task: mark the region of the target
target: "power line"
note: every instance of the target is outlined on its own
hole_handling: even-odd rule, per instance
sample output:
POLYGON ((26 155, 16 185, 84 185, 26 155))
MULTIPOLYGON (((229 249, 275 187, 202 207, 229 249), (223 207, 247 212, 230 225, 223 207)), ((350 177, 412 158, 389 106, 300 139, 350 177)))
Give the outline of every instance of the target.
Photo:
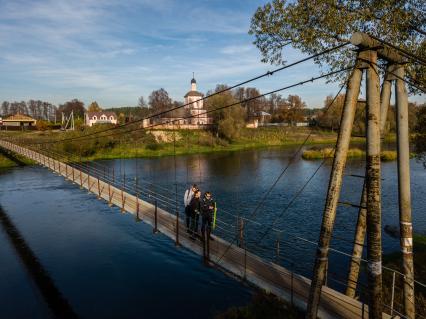
POLYGON ((322 51, 299 60, 292 63, 264 73, 260 75, 239 83, 232 86, 211 94, 204 97, 195 101, 178 106, 146 117, 141 119, 110 128, 80 136, 78 137, 61 139, 53 141, 50 141, 50 143, 54 143, 83 138, 94 135, 113 130, 137 123, 143 122, 145 120, 160 116, 181 108, 191 105, 200 101, 203 101, 214 96, 231 90, 240 86, 271 75, 299 64, 315 58, 333 51, 341 48, 351 43, 349 42, 344 42, 344 43, 322 51))
POLYGON ((392 71, 385 69, 385 67, 379 64, 366 59, 360 58, 358 58, 358 59, 371 65, 378 66, 376 67, 380 68, 385 71, 408 84, 414 87, 420 91, 424 93, 426 93, 426 92, 425 88, 420 87, 416 84, 423 85, 425 84, 421 83, 418 82, 415 84, 404 78, 400 76, 392 71))
MULTIPOLYGON (((252 213, 251 213, 249 218, 253 218, 256 214, 258 210, 263 203, 269 195, 272 190, 277 184, 292 163, 296 156, 301 150, 308 140, 312 134, 312 130, 307 136, 303 142, 292 156, 289 161, 285 168, 282 171, 274 182, 270 187, 252 213)), ((218 260, 217 259, 216 263, 219 263, 229 250, 230 248, 234 243, 238 236, 235 236, 218 260)), ((336 99, 337 97, 340 93, 344 86, 344 84, 343 84, 331 102, 326 109, 327 112, 336 99)))
MULTIPOLYGON (((101 138, 107 137, 119 134, 131 133, 132 132, 151 129, 158 126, 161 126, 179 121, 183 119, 188 119, 196 117, 202 115, 213 113, 227 108, 258 99, 259 98, 292 88, 299 86, 324 78, 352 69, 353 66, 334 71, 315 77, 287 86, 252 97, 220 107, 200 113, 196 115, 190 115, 177 119, 173 119, 160 123, 155 124, 145 127, 134 128, 123 132, 114 132, 109 134, 98 136, 85 136, 67 139, 67 141, 76 140, 85 140, 101 138)), ((57 143, 65 140, 60 140, 58 141, 51 141, 41 142, 29 143, 26 145, 39 144, 48 144, 57 143)))
POLYGON ((373 35, 369 34, 368 34, 370 37, 380 42, 385 45, 390 47, 400 52, 405 56, 414 60, 415 60, 426 67, 426 59, 425 59, 402 48, 394 45, 388 42, 373 35))
MULTIPOLYGON (((302 193, 318 172, 322 166, 326 163, 327 159, 326 155, 321 163, 314 172, 308 179, 300 189, 293 197, 288 204, 284 209, 281 214, 277 217, 276 217, 272 223, 267 229, 260 237, 257 242, 260 244, 261 242, 266 236, 273 228, 275 224, 288 210, 296 200, 302 193)), ((327 112, 336 100, 345 86, 347 82, 346 80, 345 82, 340 88, 332 100, 328 105, 325 110, 324 113, 328 113, 327 112)))

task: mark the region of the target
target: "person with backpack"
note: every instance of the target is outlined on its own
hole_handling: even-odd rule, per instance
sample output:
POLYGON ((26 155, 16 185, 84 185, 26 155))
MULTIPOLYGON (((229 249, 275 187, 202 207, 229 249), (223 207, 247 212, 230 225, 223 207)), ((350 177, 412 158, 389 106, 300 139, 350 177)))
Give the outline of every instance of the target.
POLYGON ((191 219, 190 205, 191 201, 194 196, 194 194, 197 189, 197 185, 195 184, 193 184, 190 188, 185 191, 184 197, 184 201, 185 213, 186 221, 187 233, 190 233, 191 219))
POLYGON ((212 240, 211 233, 212 230, 215 225, 216 213, 216 203, 213 198, 211 192, 207 191, 204 195, 203 200, 202 198, 201 209, 202 223, 201 230, 202 238, 204 239, 208 239, 212 240))

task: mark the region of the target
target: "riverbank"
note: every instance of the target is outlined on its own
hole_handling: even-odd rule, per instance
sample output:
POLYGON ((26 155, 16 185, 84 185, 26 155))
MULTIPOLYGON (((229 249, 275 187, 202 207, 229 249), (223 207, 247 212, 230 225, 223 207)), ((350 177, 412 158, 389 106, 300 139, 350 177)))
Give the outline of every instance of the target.
MULTIPOLYGON (((310 149, 304 150, 302 154, 302 158, 306 160, 315 160, 327 158, 334 158, 334 149, 329 147, 321 148, 316 147, 310 149)), ((397 151, 381 151, 380 156, 381 161, 393 161, 397 159, 397 151)), ((348 158, 360 158, 366 156, 366 152, 358 148, 352 148, 348 150, 347 155, 348 158)), ((414 157, 414 154, 410 154, 410 157, 414 157)))
POLYGON ((5 169, 15 167, 17 166, 30 165, 34 164, 34 162, 28 159, 21 156, 19 156, 15 154, 12 156, 7 156, 1 153, 0 154, 0 169, 5 169))
MULTIPOLYGON (((68 153, 77 156, 83 160, 92 160, 141 157, 157 157, 179 155, 202 154, 220 152, 231 152, 272 147, 289 147, 301 145, 307 139, 305 145, 325 145, 335 143, 337 136, 336 132, 324 131, 314 128, 282 127, 272 128, 242 129, 239 137, 232 141, 221 138, 208 131, 200 130, 181 130, 169 131, 165 130, 139 131, 130 132, 125 135, 111 135, 111 133, 104 133, 105 137, 98 137, 82 138, 87 134, 95 133, 100 128, 88 128, 84 131, 64 132, 56 131, 20 133, 19 138, 28 143, 40 142, 44 143, 53 151, 63 154, 68 153), (70 138, 75 139, 57 143, 53 142, 70 138)), ((353 137, 352 142, 358 144, 364 142, 364 138, 353 137)), ((7 136, 9 137, 19 136, 17 134, 7 136)))
POLYGON ((3 169, 17 166, 18 165, 14 162, 10 160, 4 156, 0 154, 0 169, 3 169))

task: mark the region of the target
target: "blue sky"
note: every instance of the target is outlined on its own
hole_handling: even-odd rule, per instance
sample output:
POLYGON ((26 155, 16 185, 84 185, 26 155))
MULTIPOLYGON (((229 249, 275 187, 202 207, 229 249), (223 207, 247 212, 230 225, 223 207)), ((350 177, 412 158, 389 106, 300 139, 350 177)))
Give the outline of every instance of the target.
MULTIPOLYGON (((152 90, 164 87, 174 99, 181 101, 189 88, 189 82, 194 71, 198 84, 198 89, 204 93, 219 83, 232 84, 274 68, 260 62, 260 53, 252 43, 253 38, 247 33, 252 15, 258 6, 267 2, 256 0, 179 0, 102 0, 76 0, 72 1, 48 0, 18 0, 10 1, 0 0, 0 100, 16 100, 41 99, 57 104, 77 97, 87 104, 95 100, 103 107, 136 105, 139 96, 143 95, 146 99, 152 90)), ((319 68, 309 62, 291 70, 250 85, 257 87, 264 92, 320 74, 319 68)), ((281 94, 298 94, 312 107, 322 106, 325 96, 336 93, 338 89, 335 84, 326 84, 322 80, 281 94)), ((288 48, 286 54, 289 63, 304 57, 298 51, 288 48)), ((424 102, 424 95, 413 100, 424 102)))

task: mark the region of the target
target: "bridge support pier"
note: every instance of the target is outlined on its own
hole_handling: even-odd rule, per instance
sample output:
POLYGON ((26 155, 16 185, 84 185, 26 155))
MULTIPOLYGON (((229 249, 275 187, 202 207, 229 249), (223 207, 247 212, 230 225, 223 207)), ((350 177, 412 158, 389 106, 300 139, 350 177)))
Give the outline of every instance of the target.
MULTIPOLYGON (((354 239, 354 243, 347 282, 346 295, 355 299, 360 267, 366 232, 367 203, 366 184, 364 182, 358 215, 354 239)), ((382 87, 380 101, 380 125, 381 137, 383 138, 386 128, 387 114, 390 102, 391 94, 392 77, 391 74, 393 70, 393 66, 391 63, 387 68, 382 87)))
POLYGON ((381 197, 380 152, 380 114, 379 81, 377 63, 377 52, 372 50, 365 51, 368 55, 368 60, 370 64, 367 70, 366 84, 367 106, 367 156, 366 169, 367 207, 367 245, 368 267, 369 310, 369 317, 376 319, 382 318, 383 307, 382 304, 382 272, 381 217, 381 197))
POLYGON ((397 77, 395 85, 397 120, 397 140, 398 172, 399 208, 400 230, 400 242, 402 254, 404 279, 404 310, 407 318, 414 319, 415 315, 414 274, 413 257, 412 225, 411 210, 410 181, 409 153, 410 155, 409 144, 408 107, 408 101, 406 89, 403 80, 405 75, 403 66, 399 65, 395 72, 397 77))
POLYGON ((356 66, 352 72, 348 83, 341 120, 341 124, 328 187, 328 191, 322 220, 320 236, 318 244, 312 280, 310 290, 306 317, 310 319, 316 319, 319 305, 322 287, 324 283, 327 260, 328 260, 328 252, 331 239, 342 182, 343 172, 346 162, 355 114, 356 106, 359 94, 362 75, 362 69, 359 59, 356 66))

